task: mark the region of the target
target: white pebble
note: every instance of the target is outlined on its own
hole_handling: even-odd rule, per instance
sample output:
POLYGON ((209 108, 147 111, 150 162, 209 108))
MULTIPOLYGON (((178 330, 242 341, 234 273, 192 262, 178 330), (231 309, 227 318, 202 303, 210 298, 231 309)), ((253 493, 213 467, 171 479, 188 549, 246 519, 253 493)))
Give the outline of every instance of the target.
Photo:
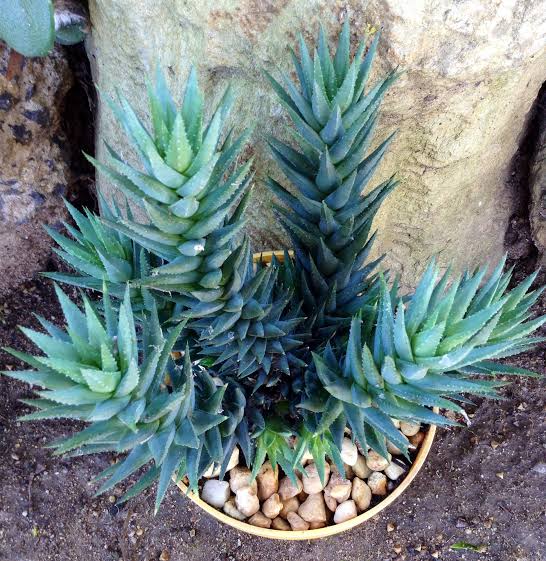
POLYGON ((350 466, 354 466, 357 462, 358 452, 357 446, 348 438, 343 438, 340 454, 343 462, 350 466))
POLYGON ((339 505, 336 510, 334 514, 334 523, 337 524, 341 523, 356 517, 357 515, 357 508, 354 500, 347 500, 339 505))
POLYGON ((226 481, 221 481, 213 479, 208 479, 204 485, 201 494, 201 498, 207 503, 217 508, 222 508, 229 498, 230 496, 230 492, 229 483, 226 481))

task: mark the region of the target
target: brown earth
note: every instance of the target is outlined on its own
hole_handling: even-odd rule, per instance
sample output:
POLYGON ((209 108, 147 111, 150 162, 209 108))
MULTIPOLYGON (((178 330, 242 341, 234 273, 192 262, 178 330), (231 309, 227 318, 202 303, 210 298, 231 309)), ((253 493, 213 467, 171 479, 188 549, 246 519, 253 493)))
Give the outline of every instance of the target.
MULTIPOLYGON (((15 419, 29 409, 17 400, 30 395, 25 385, 0 376, 0 561, 157 561, 164 549, 173 561, 196 560, 243 561, 278 560, 319 561, 333 559, 337 561, 430 560, 436 558, 446 560, 540 561, 546 558, 546 385, 543 378, 518 381, 504 391, 504 401, 483 401, 471 411, 472 425, 469 429, 440 430, 428 462, 404 496, 375 519, 344 535, 313 542, 283 543, 248 536, 221 525, 202 512, 172 487, 158 516, 153 516, 153 491, 118 509, 114 501, 123 488, 116 489, 112 496, 93 498, 94 487, 87 482, 113 459, 110 455, 67 460, 53 457, 42 444, 58 436, 72 432, 73 422, 21 423, 15 419), (479 546, 480 552, 449 548, 460 541, 479 546), (395 529, 388 531, 391 522, 395 529)), ((17 323, 36 324, 30 312, 37 312, 54 321, 60 318, 51 285, 38 279, 23 286, 0 303, 0 343, 28 350, 29 345, 16 328, 17 323)), ((545 374, 545 346, 519 359, 517 363, 545 374)), ((0 361, 3 369, 18 367, 16 361, 4 353, 0 361)))

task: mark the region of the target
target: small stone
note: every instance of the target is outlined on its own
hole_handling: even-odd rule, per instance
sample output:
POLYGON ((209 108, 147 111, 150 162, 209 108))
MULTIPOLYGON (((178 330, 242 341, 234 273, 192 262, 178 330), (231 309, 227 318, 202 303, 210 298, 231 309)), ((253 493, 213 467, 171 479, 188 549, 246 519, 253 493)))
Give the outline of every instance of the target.
POLYGON ((258 487, 258 496, 261 501, 265 501, 273 494, 277 492, 279 488, 278 471, 278 466, 274 470, 271 463, 268 461, 263 464, 258 473, 256 478, 258 487))
POLYGON ((262 511, 269 519, 273 519, 277 517, 280 513, 283 507, 283 503, 281 501, 278 493, 273 493, 262 505, 262 511))
POLYGON ((288 523, 289 523, 291 527, 293 531, 309 530, 309 523, 302 519, 297 513, 293 512, 289 512, 287 516, 288 523))
POLYGON ((246 518, 246 516, 238 510, 236 506, 234 497, 232 497, 224 504, 223 509, 224 513, 231 517, 241 521, 244 521, 246 518))
POLYGON ((406 471, 404 467, 397 463, 391 462, 384 470, 385 475, 391 480, 395 481, 405 474, 406 471))
POLYGON ((371 490, 365 482, 359 478, 355 477, 352 482, 352 487, 351 498, 355 503, 357 507, 358 512, 362 512, 368 509, 371 502, 372 494, 371 490))
POLYGON ((495 474, 497 478, 502 479, 500 480, 504 479, 504 472, 498 472, 495 474))
POLYGON ((352 466, 357 462, 358 451, 357 446, 348 438, 343 438, 340 454, 342 459, 344 463, 349 464, 347 465, 352 466))
MULTIPOLYGON (((219 477, 221 469, 221 464, 213 464, 204 472, 203 477, 208 478, 219 477)), ((239 464, 239 448, 235 447, 232 452, 230 459, 226 468, 226 471, 229 471, 239 464)))
POLYGON ((189 531, 189 535, 191 538, 195 537, 196 533, 196 530, 193 528, 192 527, 189 531))
POLYGON ((276 529, 274 530, 290 531, 291 527, 289 523, 284 519, 280 517, 277 517, 272 520, 271 524, 271 528, 276 529))
POLYGON ((108 501, 113 504, 114 503, 116 502, 116 498, 115 495, 111 495, 108 497, 108 501))
POLYGON ((250 486, 242 487, 237 490, 235 498, 235 504, 237 509, 245 516, 249 517, 255 514, 260 508, 260 502, 258 498, 256 490, 250 486))
POLYGON ((386 444, 388 452, 393 455, 402 455, 402 451, 396 446, 391 442, 388 439, 386 444))
POLYGON ((300 502, 297 497, 293 497, 284 501, 283 502, 283 507, 279 514, 280 517, 286 519, 289 512, 297 512, 299 508, 300 502))
POLYGON ((388 522, 386 528, 387 532, 393 532, 396 528, 395 524, 392 522, 388 522))
POLYGON ((367 483, 371 490, 372 494, 380 496, 385 496, 387 493, 387 478, 383 473, 379 472, 374 472, 369 476, 367 483))
POLYGON ((351 487, 352 489, 351 481, 342 477, 336 470, 331 476, 328 484, 325 489, 325 493, 334 498, 338 503, 345 502, 349 497, 351 493, 351 487))
POLYGON ((352 466, 355 476, 361 479, 367 479, 372 472, 368 466, 367 466, 365 457, 359 454, 357 458, 357 462, 352 466))
POLYGON ((396 554, 400 554, 402 551, 402 546, 400 544, 396 544, 393 546, 393 550, 396 554))
POLYGON ((294 484, 290 478, 286 476, 280 480, 279 488, 278 493, 280 497, 281 501, 286 501, 285 500, 296 496, 303 490, 303 486, 302 482, 300 478, 296 476, 297 485, 294 484))
POLYGON ((415 435, 407 437, 409 438, 410 444, 416 448, 418 448, 422 443, 425 437, 425 433, 422 431, 418 431, 415 435))
POLYGON ((28 516, 28 512, 29 511, 26 510, 22 511, 22 515, 23 517, 27 517, 28 516))
POLYGON ((541 475, 546 475, 546 463, 542 462, 539 462, 532 467, 532 471, 537 473, 541 475))
POLYGON ((436 551, 431 552, 431 556, 436 559, 439 558, 440 554, 440 552, 435 550, 436 551))
POLYGON ((353 479, 355 475, 354 472, 353 467, 347 464, 344 464, 344 470, 345 478, 351 480, 353 479))
POLYGON ((374 450, 369 450, 368 457, 366 461, 367 466, 373 471, 383 471, 389 464, 392 458, 392 457, 389 453, 387 458, 383 457, 374 450))
POLYGON ((312 461, 314 461, 313 455, 311 453, 307 448, 301 459, 301 464, 305 466, 308 463, 312 461))
POLYGON ((495 441, 497 440, 492 440, 490 443, 491 448, 495 450, 499 446, 499 442, 495 441))
POLYGON ((258 511, 253 516, 249 518, 248 523, 254 526, 265 528, 270 528, 272 523, 271 519, 264 515, 262 512, 258 511))
POLYGON ((326 527, 326 522, 311 522, 309 528, 310 530, 322 528, 326 527))
POLYGON ((331 512, 335 512, 337 508, 338 504, 338 502, 325 491, 324 493, 324 497, 325 503, 327 507, 331 512))
POLYGON ((400 425, 400 429, 403 434, 407 436, 412 436, 416 435, 419 431, 421 427, 419 423, 414 423, 407 421, 401 421, 400 425))
POLYGON ((494 520, 494 519, 491 517, 484 521, 483 526, 488 529, 492 528, 494 520))
POLYGON ((313 462, 308 464, 305 468, 302 480, 304 492, 310 495, 322 491, 328 482, 330 474, 330 467, 328 463, 325 464, 325 478, 324 485, 320 480, 317 469, 316 464, 313 462))
POLYGON ((141 536, 144 534, 144 530, 142 528, 138 527, 136 530, 136 535, 140 537, 141 536))
POLYGON ((17 454, 13 453, 12 452, 11 457, 14 461, 19 461, 20 459, 20 458, 17 454))
POLYGON ((201 492, 201 499, 212 506, 218 508, 222 508, 229 498, 230 496, 230 489, 228 481, 221 481, 214 479, 208 479, 205 483, 201 492))
POLYGON ((170 561, 170 554, 168 550, 164 549, 161 553, 159 557, 159 561, 170 561))
POLYGON ((250 468, 238 466, 229 471, 230 477, 229 483, 232 492, 235 493, 242 487, 250 486, 257 491, 257 484, 256 480, 252 480, 251 472, 250 468))
POLYGON ((334 515, 334 523, 337 524, 341 523, 356 517, 357 515, 357 508, 355 502, 352 500, 348 500, 338 505, 334 515))
POLYGON ((299 506, 298 513, 301 518, 307 522, 326 522, 326 509, 323 494, 321 492, 314 494, 310 494, 306 500, 299 506))

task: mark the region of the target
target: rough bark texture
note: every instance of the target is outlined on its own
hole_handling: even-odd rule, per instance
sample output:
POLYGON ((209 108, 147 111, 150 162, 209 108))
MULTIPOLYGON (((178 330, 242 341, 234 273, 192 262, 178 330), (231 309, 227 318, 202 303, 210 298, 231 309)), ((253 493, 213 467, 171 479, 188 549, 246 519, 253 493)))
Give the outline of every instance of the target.
POLYGON ((62 50, 57 48, 47 57, 31 59, 10 55, 10 50, 0 42, 0 256, 0 294, 5 293, 44 268, 50 254, 52 243, 43 228, 44 224, 56 225, 64 215, 63 197, 66 193, 70 172, 65 158, 64 139, 61 129, 61 108, 64 98, 72 83, 72 76, 62 50))
MULTIPOLYGON (((384 28, 374 75, 399 65, 407 71, 386 97, 378 139, 395 129, 400 131, 377 177, 377 182, 397 170, 402 183, 376 218, 376 227, 380 229, 377 251, 387 253, 386 265, 403 273, 404 284, 411 285, 431 255, 438 252, 443 263, 454 260, 456 269, 499 258, 503 251, 503 238, 512 207, 511 194, 505 186, 505 176, 528 112, 544 78, 546 19, 542 0, 463 0, 459 2, 423 0, 407 3, 391 0, 356 1, 291 0, 165 0, 156 3, 143 0, 90 0, 93 33, 88 45, 96 80, 103 91, 110 93, 117 85, 141 111, 145 112, 144 77, 158 59, 175 90, 181 91, 190 63, 196 64, 209 99, 218 98, 229 81, 234 87, 239 100, 235 112, 238 126, 256 125, 251 149, 256 155, 257 179, 250 230, 257 248, 278 248, 284 239, 269 209, 269 196, 260 182, 272 168, 263 139, 268 132, 283 136, 287 119, 261 74, 261 67, 273 71, 291 66, 287 45, 295 45, 295 35, 300 29, 309 40, 315 37, 320 19, 334 39, 345 16, 351 19, 354 42, 374 26, 384 28)), ((125 139, 104 103, 99 108, 97 135, 131 157, 125 139)), ((103 147, 98 143, 99 159, 103 147)), ((99 184, 108 190, 106 181, 99 184)))

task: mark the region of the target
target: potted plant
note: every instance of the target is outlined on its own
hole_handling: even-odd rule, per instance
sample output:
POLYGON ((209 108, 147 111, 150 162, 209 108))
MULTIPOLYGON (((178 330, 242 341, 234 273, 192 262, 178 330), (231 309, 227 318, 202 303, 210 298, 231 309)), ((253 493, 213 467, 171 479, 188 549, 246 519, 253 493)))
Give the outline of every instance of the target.
POLYGON ((347 530, 385 507, 405 489, 425 459, 437 425, 457 425, 464 418, 465 394, 494 397, 508 375, 530 375, 534 373, 492 361, 525 351, 544 339, 530 336, 546 319, 531 319, 530 309, 542 290, 530 290, 536 274, 509 290, 511 271, 503 272, 504 260, 488 275, 486 266, 455 277, 431 261, 413 293, 400 295, 396 279, 375 272, 380 259, 369 261, 372 221, 382 201, 397 186, 394 178, 365 191, 393 135, 368 154, 381 100, 398 73, 393 72, 371 87, 367 81, 379 37, 350 56, 349 25, 345 23, 333 59, 322 29, 313 58, 300 38, 299 57, 292 53, 299 86, 283 75, 284 87, 272 77, 268 78, 292 120, 294 144, 270 138, 271 152, 291 185, 289 189, 271 178, 267 182, 280 203, 274 207, 294 250, 252 257, 249 240, 244 236, 245 208, 251 202, 252 162, 239 163, 249 133, 224 133, 232 100, 229 88, 207 122, 204 100, 192 69, 181 105, 175 103, 160 72, 148 87, 152 133, 146 128, 122 94, 108 102, 141 159, 141 168, 132 167, 109 145, 105 162, 88 159, 140 208, 146 220, 134 217, 130 208, 101 200, 101 216, 67 205, 75 224, 65 224, 69 237, 49 229, 60 256, 77 272, 73 274, 48 273, 53 280, 99 293, 95 301, 82 292, 80 307, 55 285, 66 324, 64 330, 39 317, 45 332, 23 329, 44 355, 36 356, 7 349, 34 369, 4 373, 42 388, 28 404, 36 408, 25 420, 65 417, 87 421, 87 428, 50 444, 57 454, 79 455, 109 451, 128 454, 98 476, 101 494, 147 465, 146 471, 124 496, 129 499, 157 481, 156 510, 173 480, 214 517, 251 533, 286 539, 308 539, 347 530))

